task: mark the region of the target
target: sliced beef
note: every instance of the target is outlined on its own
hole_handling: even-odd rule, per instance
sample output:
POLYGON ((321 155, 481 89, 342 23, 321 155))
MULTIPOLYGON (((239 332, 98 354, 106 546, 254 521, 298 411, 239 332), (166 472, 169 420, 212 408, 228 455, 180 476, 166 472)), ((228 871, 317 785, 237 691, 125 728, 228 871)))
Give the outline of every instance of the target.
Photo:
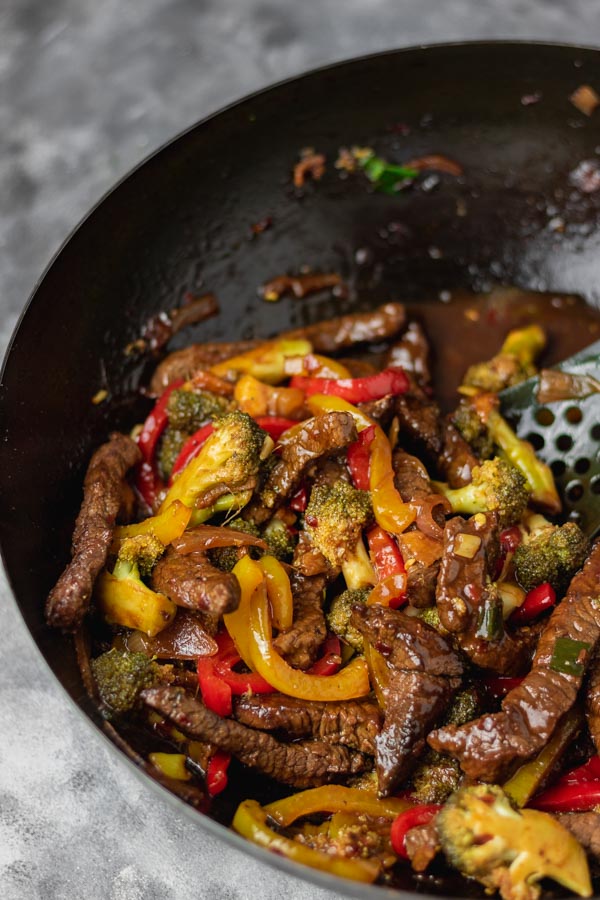
POLYGON ((385 720, 376 741, 376 763, 380 795, 386 796, 409 774, 423 752, 427 733, 442 715, 460 684, 463 667, 460 659, 443 637, 420 619, 409 616, 402 612, 375 604, 369 607, 358 605, 354 607, 351 621, 369 643, 386 658, 390 669, 390 679, 386 694, 385 720))
POLYGON ((274 646, 289 664, 301 669, 306 669, 314 663, 327 632, 325 617, 322 609, 326 579, 321 575, 307 577, 293 571, 290 577, 293 597, 294 615, 292 626, 288 629, 279 633, 274 642, 274 646))
POLYGON ((417 321, 409 321, 400 339, 391 346, 387 353, 385 360, 385 366, 399 366, 412 375, 421 386, 428 386, 431 382, 430 345, 422 326, 417 321))
POLYGON ((127 473, 142 458, 137 445, 128 436, 114 432, 107 443, 103 445, 93 454, 85 476, 82 505, 75 526, 72 542, 72 559, 48 597, 46 604, 46 618, 49 625, 75 631, 79 626, 89 606, 96 577, 105 564, 112 539, 113 532, 120 509, 128 497, 128 487, 124 480, 127 473))
POLYGON ((561 718, 574 705, 586 669, 600 641, 600 542, 595 545, 582 571, 573 578, 566 596, 550 616, 540 637, 531 670, 518 687, 507 694, 498 713, 483 716, 459 728, 447 726, 429 735, 429 743, 434 749, 451 754, 458 759, 464 772, 470 777, 492 782, 501 781, 510 770, 538 753, 547 743, 561 718), (551 666, 557 640, 564 639, 583 642, 578 654, 575 672, 556 671, 551 666))
POLYGON ((327 581, 331 582, 339 575, 340 571, 339 567, 332 566, 319 550, 315 548, 306 532, 302 531, 299 536, 298 542, 294 550, 294 554, 292 564, 295 571, 304 576, 324 575, 327 581))
POLYGON ((395 414, 396 404, 396 395, 389 394, 379 399, 360 403, 356 405, 368 416, 376 422, 386 431, 389 427, 395 414))
POLYGON ((423 459, 431 467, 435 465, 442 450, 441 427, 440 428, 441 415, 439 407, 420 386, 413 376, 409 375, 409 389, 404 393, 395 397, 395 412, 398 418, 400 427, 400 441, 403 448, 423 459))
POLYGON ((444 531, 444 546, 436 592, 437 607, 442 625, 452 634, 456 643, 475 664, 502 674, 518 674, 526 664, 520 644, 504 631, 502 601, 491 578, 498 557, 499 543, 497 519, 494 513, 480 513, 466 520, 458 516, 448 521, 444 531), (470 542, 478 542, 478 546, 471 546, 470 542))
POLYGON ((194 344, 169 354, 157 367, 150 382, 150 392, 156 395, 160 394, 173 382, 181 379, 185 380, 189 379, 198 372, 238 355, 254 349, 262 343, 259 339, 231 342, 222 342, 194 344))
POLYGON ((169 719, 185 734, 193 739, 208 742, 233 755, 244 764, 258 770, 282 783, 299 788, 307 788, 341 780, 350 775, 360 773, 369 767, 369 760, 365 755, 342 746, 319 741, 300 742, 287 744, 278 741, 270 735, 247 727, 234 720, 221 717, 209 710, 200 702, 179 688, 162 686, 145 690, 141 696, 147 705, 169 719))
POLYGON ((324 415, 308 419, 289 442, 283 444, 279 458, 271 468, 258 498, 253 499, 244 511, 243 516, 256 524, 261 524, 270 519, 274 512, 300 485, 309 466, 319 458, 337 454, 358 438, 353 416, 345 412, 332 412, 324 415))
POLYGON ((433 821, 426 825, 418 826, 409 830, 406 834, 405 839, 405 843, 406 851, 414 871, 421 872, 426 870, 437 854, 441 850, 441 846, 435 822, 433 821))
POLYGON ((217 616, 234 611, 239 604, 241 593, 238 580, 233 574, 222 571, 211 565, 206 555, 201 552, 182 552, 170 547, 155 567, 152 574, 152 582, 154 589, 164 594, 179 606, 217 616))
POLYGON ((471 482, 473 468, 481 464, 470 446, 465 440, 449 418, 446 418, 441 434, 442 448, 437 460, 437 469, 442 477, 447 481, 451 488, 459 488, 471 482))
POLYGON ((322 353, 333 353, 356 344, 376 342, 394 337, 404 326, 406 316, 404 307, 401 303, 389 302, 369 312, 350 314, 284 333, 281 337, 288 339, 304 339, 310 341, 315 351, 322 353))
POLYGON ((600 753, 600 656, 597 652, 590 666, 589 677, 586 690, 586 697, 585 708, 588 727, 597 753, 600 753))
POLYGON ((408 601, 411 606, 418 609, 422 609, 430 607, 434 605, 440 566, 440 561, 438 560, 428 565, 424 565, 417 562, 407 569, 407 581, 406 596, 408 601))
POLYGON ((307 701, 280 694, 245 695, 236 702, 235 717, 243 724, 256 729, 272 731, 281 730, 290 739, 313 737, 318 740, 351 747, 371 756, 375 755, 375 739, 381 725, 382 716, 378 705, 373 701, 366 699, 337 702, 307 701))
POLYGON ((600 863, 600 816, 599 812, 589 811, 587 812, 572 812, 555 814, 554 816, 562 825, 568 829, 582 846, 587 853, 591 854, 597 864, 600 863))

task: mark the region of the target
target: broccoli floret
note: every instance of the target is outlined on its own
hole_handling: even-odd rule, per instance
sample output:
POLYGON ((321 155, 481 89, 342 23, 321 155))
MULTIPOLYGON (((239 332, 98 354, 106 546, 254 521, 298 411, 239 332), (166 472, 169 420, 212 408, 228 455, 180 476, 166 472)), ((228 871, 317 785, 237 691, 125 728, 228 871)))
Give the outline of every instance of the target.
POLYGON ((591 896, 592 890, 585 852, 573 836, 549 814, 527 809, 522 811, 514 809, 504 791, 496 785, 479 784, 461 788, 451 796, 436 818, 437 830, 442 848, 449 862, 465 875, 475 878, 490 890, 498 889, 505 900, 536 900, 540 893, 538 882, 545 877, 549 877, 581 896, 591 896))
POLYGON ((161 507, 161 512, 176 499, 191 508, 212 490, 225 486, 231 502, 225 504, 222 497, 212 507, 202 510, 202 520, 209 518, 213 511, 239 507, 249 500, 255 483, 262 456, 272 448, 273 442, 249 415, 237 410, 223 416, 215 421, 215 430, 206 441, 195 458, 191 460, 174 482, 161 507))
POLYGON ((376 579, 362 539, 362 531, 372 519, 372 505, 369 492, 357 490, 346 481, 339 481, 332 485, 314 485, 305 514, 305 527, 313 545, 319 550, 331 565, 341 567, 348 588, 352 589, 375 583, 376 579))
POLYGON ((442 626, 438 610, 436 606, 428 607, 418 610, 417 615, 431 627, 442 634, 447 633, 443 626, 442 626))
POLYGON ((327 622, 331 631, 344 640, 358 652, 363 653, 363 636, 350 622, 353 605, 357 603, 365 603, 370 593, 370 588, 360 588, 358 589, 347 589, 332 600, 327 615, 327 622))
POLYGON ((113 573, 116 578, 147 576, 151 573, 152 569, 164 552, 165 548, 161 541, 151 533, 147 533, 125 538, 122 542, 119 549, 117 561, 113 573))
POLYGON ((459 404, 452 416, 453 423, 464 439, 470 445, 481 460, 489 459, 493 456, 494 444, 487 430, 472 405, 467 400, 462 400, 459 404))
POLYGON ((442 492, 450 502, 454 512, 471 514, 481 512, 495 511, 498 516, 500 527, 506 527, 520 520, 526 508, 530 493, 525 477, 516 467, 496 457, 491 460, 484 461, 482 465, 473 469, 471 483, 457 489, 450 489, 445 484, 436 483, 436 488, 442 492))
POLYGON ((451 794, 457 790, 461 781, 461 771, 458 761, 449 756, 430 749, 426 751, 424 759, 412 775, 412 792, 420 803, 427 804, 443 804, 451 794))
POLYGON ((295 549, 295 543, 293 537, 285 523, 280 518, 274 517, 263 530, 262 536, 268 546, 270 554, 282 562, 290 561, 295 549))
POLYGON ((157 460, 160 474, 163 480, 167 481, 170 475, 176 460, 188 435, 184 432, 178 430, 169 426, 165 431, 161 440, 157 456, 157 460))
POLYGON ((549 523, 533 532, 518 547, 514 556, 514 563, 517 579, 523 588, 528 591, 540 584, 547 582, 560 594, 564 593, 573 575, 583 564, 588 554, 590 541, 575 522, 568 522, 561 526, 556 526, 549 523))
POLYGON ((485 392, 497 393, 510 386, 518 384, 536 374, 535 360, 545 345, 545 334, 538 325, 532 325, 527 327, 510 331, 499 353, 490 360, 473 365, 468 370, 463 380, 463 384, 485 392))
POLYGON ((562 507, 550 468, 537 457, 531 444, 519 438, 498 411, 489 403, 489 395, 482 395, 474 400, 474 406, 486 425, 491 438, 500 449, 504 457, 523 474, 531 491, 531 502, 550 514, 557 514, 562 507))
POLYGON ((90 662, 92 671, 101 700, 114 713, 123 713, 135 708, 140 691, 151 686, 159 680, 160 668, 154 661, 141 653, 122 651, 113 648, 90 662))
POLYGON ((222 415, 230 409, 231 404, 224 398, 207 391, 197 391, 178 389, 172 392, 168 400, 167 411, 170 426, 179 431, 191 434, 200 428, 208 420, 222 415))
POLYGON ((481 703, 477 692, 475 688, 471 687, 461 691, 456 694, 445 715, 443 721, 443 725, 454 725, 458 727, 465 724, 478 716, 481 712, 481 703))

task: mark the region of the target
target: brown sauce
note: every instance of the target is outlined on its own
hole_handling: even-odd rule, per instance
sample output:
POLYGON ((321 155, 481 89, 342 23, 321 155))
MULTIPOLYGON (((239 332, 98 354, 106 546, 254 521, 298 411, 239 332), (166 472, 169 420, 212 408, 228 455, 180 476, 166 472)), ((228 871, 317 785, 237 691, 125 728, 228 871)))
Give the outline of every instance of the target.
POLYGON ((433 349, 433 372, 434 394, 447 412, 456 406, 456 390, 466 370, 471 364, 491 358, 499 349, 505 336, 510 329, 536 323, 543 327, 547 335, 547 345, 538 364, 543 367, 551 366, 580 350, 600 337, 600 311, 587 304, 582 298, 570 295, 528 292, 513 288, 502 287, 481 295, 458 293, 439 299, 408 305, 409 315, 418 319, 423 323, 433 349))

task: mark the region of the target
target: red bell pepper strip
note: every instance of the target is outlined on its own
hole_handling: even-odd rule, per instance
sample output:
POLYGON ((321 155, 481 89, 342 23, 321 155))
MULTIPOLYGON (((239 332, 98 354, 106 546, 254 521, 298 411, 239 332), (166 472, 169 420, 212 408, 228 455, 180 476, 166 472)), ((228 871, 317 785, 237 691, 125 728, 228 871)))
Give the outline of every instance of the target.
POLYGON ((307 670, 310 674, 317 675, 332 675, 339 671, 342 662, 341 653, 341 644, 339 638, 333 634, 329 634, 322 645, 322 652, 320 658, 307 670))
POLYGON ((136 467, 134 484, 137 491, 146 505, 151 511, 155 508, 159 494, 164 486, 156 471, 154 464, 151 462, 143 461, 136 467))
POLYGON ((516 524, 502 531, 500 535, 500 543, 505 555, 510 552, 513 554, 522 541, 522 535, 520 529, 516 524))
POLYGON ((523 680, 523 677, 497 676, 484 676, 482 683, 490 695, 496 699, 502 699, 512 690, 520 685, 523 680))
POLYGON ((337 396, 353 404, 379 399, 390 394, 402 394, 408 389, 409 383, 404 370, 398 367, 390 367, 378 373, 360 378, 335 379, 314 377, 297 375, 292 377, 289 387, 302 389, 307 397, 315 394, 323 394, 337 396))
MULTIPOLYGON (((216 656, 204 658, 202 662, 206 672, 210 669, 209 682, 216 680, 220 681, 227 690, 229 699, 229 713, 218 713, 222 715, 227 715, 231 714, 231 695, 241 695, 248 692, 257 693, 273 693, 275 689, 259 675, 253 672, 241 673, 233 671, 233 667, 240 662, 241 658, 230 635, 225 630, 215 637, 219 649, 216 656)), ((208 688, 210 700, 218 694, 224 697, 226 692, 219 689, 214 690, 214 685, 209 683, 208 688)), ((203 697, 205 704, 211 708, 204 697, 204 690, 203 697)), ((212 711, 220 712, 216 708, 212 711)), ((200 685, 202 691, 202 679, 200 685)))
POLYGON ((433 820, 442 807, 439 803, 430 805, 422 805, 413 807, 403 812, 396 818, 392 824, 390 837, 393 850, 400 857, 404 859, 409 859, 406 849, 405 842, 406 833, 417 826, 427 824, 433 820))
POLYGON ((543 583, 528 592, 521 606, 514 610, 510 618, 510 623, 520 625, 528 623, 539 616, 542 613, 554 607, 556 602, 556 594, 550 583, 543 583))
POLYGON ((278 416, 262 416, 255 419, 260 428, 267 432, 276 442, 285 431, 299 424, 298 421, 278 416))
POLYGON ((199 657, 197 665, 198 679, 204 705, 212 711, 223 717, 230 716, 232 712, 232 690, 215 671, 215 662, 213 657, 199 657))
POLYGON ((143 458, 146 462, 151 462, 159 439, 168 424, 167 406, 171 393, 183 384, 183 380, 177 380, 167 387, 146 419, 137 440, 138 445, 142 454, 143 458))
POLYGON ((289 504, 290 508, 295 512, 304 512, 308 504, 308 492, 306 487, 302 486, 292 497, 289 504))
POLYGON ((227 771, 231 760, 231 754, 218 750, 210 759, 207 766, 206 777, 206 784, 209 795, 213 797, 222 792, 227 785, 228 781, 227 771))
POLYGON ((375 426, 373 425, 366 428, 360 432, 357 441, 349 445, 347 452, 347 462, 354 486, 359 490, 369 491, 370 445, 374 437, 375 431, 375 426))
POLYGON ((374 526, 367 534, 367 540, 371 557, 381 582, 388 577, 406 571, 403 558, 398 546, 392 537, 383 529, 379 526, 374 526))
POLYGON ((185 441, 174 463, 170 478, 170 484, 172 484, 174 477, 182 471, 193 458, 198 455, 200 450, 208 438, 214 432, 214 426, 211 421, 200 428, 185 441))
POLYGON ((559 783, 534 797, 529 804, 533 808, 547 812, 572 812, 587 811, 593 809, 600 804, 600 781, 583 781, 573 784, 565 784, 559 783))
POLYGON ((597 755, 590 758, 588 762, 574 769, 562 776, 558 784, 575 784, 583 782, 596 781, 600 781, 600 756, 597 755))

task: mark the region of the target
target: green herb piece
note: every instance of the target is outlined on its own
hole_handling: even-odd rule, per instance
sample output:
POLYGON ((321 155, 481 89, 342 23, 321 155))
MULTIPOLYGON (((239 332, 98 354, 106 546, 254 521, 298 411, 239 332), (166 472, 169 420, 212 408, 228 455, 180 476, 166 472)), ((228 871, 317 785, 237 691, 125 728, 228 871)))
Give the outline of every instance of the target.
POLYGON ((418 171, 412 167, 390 164, 384 159, 373 154, 366 154, 363 156, 359 156, 357 161, 369 180, 377 189, 389 194, 397 193, 406 183, 415 179, 418 175, 418 171))
POLYGON ((590 647, 589 643, 572 639, 567 637, 561 637, 556 639, 552 656, 549 666, 552 670, 565 674, 579 676, 583 674, 586 654, 590 647))
POLYGON ((497 596, 493 596, 486 599, 480 609, 479 614, 476 636, 485 640, 490 641, 499 640, 502 636, 504 632, 504 625, 502 611, 502 605, 497 596))

